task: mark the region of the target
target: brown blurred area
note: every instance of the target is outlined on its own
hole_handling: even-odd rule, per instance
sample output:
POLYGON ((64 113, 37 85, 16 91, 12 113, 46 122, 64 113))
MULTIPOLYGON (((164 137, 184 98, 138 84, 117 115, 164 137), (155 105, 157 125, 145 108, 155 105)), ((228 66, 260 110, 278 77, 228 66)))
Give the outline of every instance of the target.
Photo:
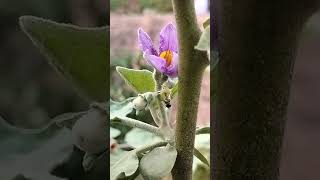
POLYGON ((0 3, 0 98, 0 116, 12 124, 20 127, 31 128, 42 126, 48 122, 50 118, 62 113, 81 110, 87 108, 87 103, 79 96, 73 88, 61 75, 56 73, 48 64, 45 58, 21 30, 19 26, 18 18, 23 15, 31 15, 49 19, 60 22, 71 23, 82 26, 101 26, 109 23, 109 14, 106 9, 110 4, 105 0, 9 0, 1 0, 0 3))
POLYGON ((320 153, 320 88, 320 32, 318 27, 320 23, 320 16, 316 14, 309 22, 307 28, 311 28, 312 31, 309 31, 302 34, 300 43, 298 46, 298 51, 295 64, 291 90, 290 100, 288 108, 288 117, 285 135, 284 144, 281 174, 281 180, 316 180, 320 179, 320 153))

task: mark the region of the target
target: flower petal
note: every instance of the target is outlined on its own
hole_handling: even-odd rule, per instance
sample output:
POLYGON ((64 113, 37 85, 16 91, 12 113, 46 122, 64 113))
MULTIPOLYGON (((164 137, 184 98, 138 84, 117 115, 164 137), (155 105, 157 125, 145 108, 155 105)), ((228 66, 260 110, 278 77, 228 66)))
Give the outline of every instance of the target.
POLYGON ((166 61, 162 58, 154 55, 149 52, 151 51, 146 51, 143 55, 144 59, 146 59, 148 63, 160 72, 163 73, 165 72, 167 68, 166 67, 166 61))
POLYGON ((153 43, 151 39, 148 34, 144 31, 142 30, 144 29, 140 28, 138 30, 138 40, 140 49, 144 52, 146 52, 148 50, 154 55, 158 55, 157 51, 156 50, 153 45, 153 43))
POLYGON ((170 50, 174 52, 178 53, 178 45, 177 34, 175 26, 171 23, 170 23, 164 27, 160 32, 160 42, 159 49, 160 53, 164 51, 170 50))
POLYGON ((164 73, 169 76, 169 77, 174 78, 178 76, 178 65, 179 59, 178 54, 173 52, 173 59, 172 64, 168 67, 167 67, 165 72, 164 73))

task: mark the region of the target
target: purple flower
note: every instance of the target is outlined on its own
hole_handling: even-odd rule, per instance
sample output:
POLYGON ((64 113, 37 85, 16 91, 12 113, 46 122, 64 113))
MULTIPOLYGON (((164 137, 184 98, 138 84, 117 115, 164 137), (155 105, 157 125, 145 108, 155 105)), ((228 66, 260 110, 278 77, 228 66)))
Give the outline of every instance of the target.
POLYGON ((178 75, 178 49, 177 34, 175 26, 171 23, 167 24, 160 32, 159 52, 154 48, 153 43, 151 39, 147 33, 140 28, 138 30, 138 39, 140 48, 143 52, 143 56, 151 66, 152 65, 156 70, 172 78, 177 77, 178 75))

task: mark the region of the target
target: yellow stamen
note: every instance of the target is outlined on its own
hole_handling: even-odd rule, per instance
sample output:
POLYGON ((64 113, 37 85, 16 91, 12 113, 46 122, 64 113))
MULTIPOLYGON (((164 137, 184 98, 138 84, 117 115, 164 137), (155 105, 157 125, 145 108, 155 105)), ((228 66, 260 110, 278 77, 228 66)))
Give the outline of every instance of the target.
POLYGON ((166 66, 170 66, 172 62, 173 56, 173 55, 172 51, 168 50, 167 51, 163 51, 160 55, 161 58, 165 59, 166 63, 166 66))

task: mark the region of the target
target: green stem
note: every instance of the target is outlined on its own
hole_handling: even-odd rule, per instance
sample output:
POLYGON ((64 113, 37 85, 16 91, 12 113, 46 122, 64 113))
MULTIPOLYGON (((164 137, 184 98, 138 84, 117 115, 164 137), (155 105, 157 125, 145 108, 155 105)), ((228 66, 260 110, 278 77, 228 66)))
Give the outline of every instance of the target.
POLYGON ((159 128, 156 127, 148 124, 131 118, 125 117, 118 117, 111 121, 113 122, 122 123, 120 124, 128 126, 142 129, 150 132, 159 136, 163 137, 163 136, 159 128))
POLYGON ((175 137, 176 146, 178 154, 174 168, 172 172, 173 180, 192 180, 192 170, 193 154, 197 115, 200 91, 202 76, 205 68, 209 63, 206 52, 201 52, 194 49, 194 48, 198 41, 200 36, 200 30, 197 23, 194 6, 194 0, 172 0, 173 4, 177 27, 178 32, 179 50, 179 83, 178 106, 175 137))

